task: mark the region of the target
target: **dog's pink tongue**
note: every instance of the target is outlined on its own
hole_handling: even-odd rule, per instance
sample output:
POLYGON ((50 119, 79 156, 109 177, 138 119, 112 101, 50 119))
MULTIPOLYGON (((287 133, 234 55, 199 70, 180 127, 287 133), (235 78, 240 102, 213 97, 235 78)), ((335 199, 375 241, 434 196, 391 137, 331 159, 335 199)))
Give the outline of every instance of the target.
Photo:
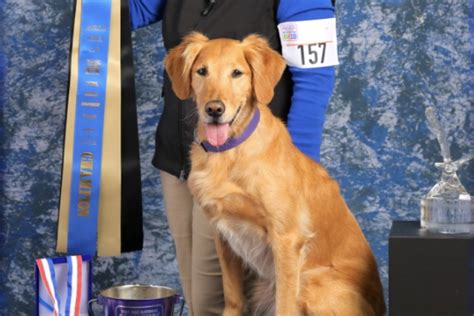
POLYGON ((225 143, 228 138, 229 126, 229 124, 207 124, 206 123, 205 128, 207 139, 210 144, 214 146, 221 146, 225 143))

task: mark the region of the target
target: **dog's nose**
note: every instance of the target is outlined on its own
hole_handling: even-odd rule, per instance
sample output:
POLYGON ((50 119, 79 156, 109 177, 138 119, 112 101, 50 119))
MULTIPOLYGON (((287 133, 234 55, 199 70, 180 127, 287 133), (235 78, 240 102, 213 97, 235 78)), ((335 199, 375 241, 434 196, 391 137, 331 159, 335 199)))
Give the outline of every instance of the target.
POLYGON ((211 101, 206 104, 205 109, 206 113, 211 117, 216 118, 220 117, 225 111, 225 106, 223 102, 219 100, 214 100, 216 101, 211 101))

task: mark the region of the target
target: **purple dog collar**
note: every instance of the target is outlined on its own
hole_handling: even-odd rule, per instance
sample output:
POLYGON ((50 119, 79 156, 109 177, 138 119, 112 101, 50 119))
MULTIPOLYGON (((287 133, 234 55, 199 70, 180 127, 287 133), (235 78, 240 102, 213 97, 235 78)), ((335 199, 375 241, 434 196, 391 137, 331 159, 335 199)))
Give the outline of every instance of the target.
POLYGON ((241 135, 235 138, 230 138, 221 146, 217 146, 211 145, 208 141, 204 141, 200 143, 206 152, 222 152, 233 148, 239 145, 249 138, 250 136, 256 129, 260 119, 260 112, 258 108, 257 108, 253 115, 252 119, 244 131, 241 135))

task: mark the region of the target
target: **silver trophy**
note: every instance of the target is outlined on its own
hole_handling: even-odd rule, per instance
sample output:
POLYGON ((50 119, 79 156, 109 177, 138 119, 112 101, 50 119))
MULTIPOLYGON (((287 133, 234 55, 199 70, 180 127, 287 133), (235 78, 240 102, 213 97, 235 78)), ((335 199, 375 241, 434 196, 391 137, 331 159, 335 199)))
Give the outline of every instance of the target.
POLYGON ((445 131, 434 113, 433 108, 429 107, 426 110, 426 115, 430 129, 435 134, 440 145, 443 162, 438 162, 434 165, 442 171, 441 179, 421 200, 421 227, 430 231, 450 234, 461 233, 474 233, 474 200, 466 190, 458 178, 457 171, 459 169, 470 160, 474 158, 473 154, 455 161, 452 161, 445 131))

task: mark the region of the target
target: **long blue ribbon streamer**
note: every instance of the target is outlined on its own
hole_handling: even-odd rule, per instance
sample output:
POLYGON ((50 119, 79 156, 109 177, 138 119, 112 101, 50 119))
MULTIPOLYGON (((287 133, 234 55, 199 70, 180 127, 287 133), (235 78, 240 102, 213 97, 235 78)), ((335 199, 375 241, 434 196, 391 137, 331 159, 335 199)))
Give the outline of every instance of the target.
POLYGON ((68 228, 68 253, 94 255, 97 247, 97 229, 101 175, 101 167, 102 145, 105 99, 106 93, 108 52, 109 44, 111 9, 111 0, 83 0, 80 30, 78 81, 76 104, 71 191, 68 228))

